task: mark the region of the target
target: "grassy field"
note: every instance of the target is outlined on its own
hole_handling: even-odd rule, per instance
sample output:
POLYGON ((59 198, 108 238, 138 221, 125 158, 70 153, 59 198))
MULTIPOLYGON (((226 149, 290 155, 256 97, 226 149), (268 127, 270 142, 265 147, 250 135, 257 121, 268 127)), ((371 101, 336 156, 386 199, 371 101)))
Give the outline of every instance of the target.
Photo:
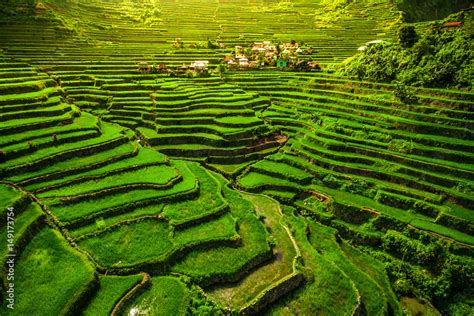
MULTIPOLYGON (((67 314, 73 311, 76 303, 97 280, 94 270, 94 266, 89 262, 85 256, 70 248, 68 244, 58 232, 45 228, 34 237, 18 259, 15 274, 15 294, 16 302, 13 315, 38 314, 42 315, 53 314, 67 314)), ((3 306, 3 313, 9 313, 8 306, 3 306)))
POLYGON ((84 315, 109 315, 114 307, 114 303, 118 302, 121 297, 142 279, 142 275, 130 275, 128 276, 102 276, 99 278, 100 286, 98 291, 85 310, 83 311, 84 315))
POLYGON ((150 288, 142 294, 132 303, 128 313, 139 312, 144 312, 153 315, 181 315, 185 313, 190 303, 191 294, 190 291, 185 284, 175 277, 167 276, 160 277, 153 277, 150 281, 150 288))
MULTIPOLYGON (((451 27, 419 21, 441 18, 465 5, 462 0, 434 11, 430 4, 388 0, 332 1, 229 0, 9 1, 0 4, 0 246, 2 315, 442 315, 470 315, 474 309, 472 291, 474 232, 474 93, 470 87, 431 88, 402 86, 398 83, 371 81, 345 75, 339 69, 352 62, 359 48, 374 40, 398 43, 400 26, 413 25, 418 33, 441 37, 461 33, 472 34, 472 8, 446 20, 464 22, 451 27), (251 57, 251 44, 264 41, 287 45, 281 50, 300 48, 299 61, 318 63, 322 71, 304 71, 272 66, 236 69, 222 65, 239 45, 251 57), (11 270, 14 274, 15 308, 12 313, 8 303, 11 270), (209 72, 202 72, 185 67, 198 60, 208 61, 209 72), (15 253, 14 271, 7 261, 15 253)), ((429 36, 405 52, 429 63, 429 36)), ((459 56, 443 56, 447 66, 459 56)), ((436 68, 432 75, 443 76, 436 68)))

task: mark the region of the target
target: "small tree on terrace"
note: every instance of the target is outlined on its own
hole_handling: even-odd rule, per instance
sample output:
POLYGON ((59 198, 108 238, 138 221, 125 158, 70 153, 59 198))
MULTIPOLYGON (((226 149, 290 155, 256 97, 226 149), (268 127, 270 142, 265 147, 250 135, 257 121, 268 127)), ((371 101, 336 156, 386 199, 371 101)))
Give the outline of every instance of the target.
POLYGON ((224 64, 219 64, 216 69, 218 74, 221 79, 223 79, 223 76, 226 70, 226 68, 224 64))
POLYGON ((399 44, 406 48, 411 48, 418 40, 418 35, 414 27, 415 26, 404 26, 400 28, 398 36, 399 36, 399 44))
POLYGON ((413 104, 418 102, 418 97, 416 96, 416 92, 414 88, 410 86, 408 86, 400 82, 396 82, 394 93, 394 96, 399 99, 402 103, 407 104, 413 104))

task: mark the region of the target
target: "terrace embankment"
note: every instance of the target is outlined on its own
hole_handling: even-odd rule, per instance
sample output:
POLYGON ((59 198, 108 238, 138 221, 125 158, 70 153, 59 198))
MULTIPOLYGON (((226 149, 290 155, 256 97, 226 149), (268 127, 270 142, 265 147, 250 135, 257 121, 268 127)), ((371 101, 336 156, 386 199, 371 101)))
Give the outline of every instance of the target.
MULTIPOLYGON (((240 71, 202 77, 171 77, 164 73, 141 73, 137 63, 164 64, 171 69, 204 58, 213 69, 236 45, 248 46, 255 41, 270 40, 274 42, 305 41, 314 48, 314 55, 303 55, 302 60, 316 59, 323 65, 341 62, 370 39, 392 39, 399 15, 390 1, 350 1, 337 8, 346 14, 329 21, 321 12, 331 4, 327 1, 252 1, 243 7, 241 1, 134 1, 130 2, 45 0, 34 17, 0 18, 0 193, 1 214, 11 206, 16 209, 17 311, 21 314, 111 313, 117 305, 124 312, 157 308, 151 297, 159 297, 163 310, 194 314, 229 312, 252 313, 353 315, 404 314, 397 297, 409 295, 432 301, 444 314, 464 309, 470 293, 463 283, 472 278, 473 232, 474 94, 470 91, 418 88, 418 104, 404 104, 394 97, 394 85, 361 81, 326 72, 240 71), (224 44, 214 49, 205 47, 208 40, 224 44), (185 47, 171 47, 178 36, 185 47)), ((0 220, 0 238, 4 241, 7 225, 0 220)), ((7 282, 2 273, 2 294, 6 294, 7 282)))

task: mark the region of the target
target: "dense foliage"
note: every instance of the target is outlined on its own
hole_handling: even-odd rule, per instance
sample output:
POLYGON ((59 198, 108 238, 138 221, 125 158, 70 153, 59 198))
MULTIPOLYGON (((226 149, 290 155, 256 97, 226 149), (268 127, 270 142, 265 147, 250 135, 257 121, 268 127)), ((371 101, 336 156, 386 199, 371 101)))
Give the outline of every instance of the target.
POLYGON ((404 19, 410 22, 427 21, 441 19, 454 12, 456 12, 464 8, 468 8, 473 2, 469 0, 419 0, 415 1, 411 0, 393 0, 397 6, 403 13, 404 19))
POLYGON ((379 258, 386 262, 387 273, 394 283, 394 290, 400 295, 414 295, 435 302, 436 307, 448 314, 454 314, 465 315, 469 314, 469 306, 461 302, 463 296, 467 297, 472 296, 472 289, 464 285, 473 283, 474 273, 472 259, 465 256, 459 256, 449 253, 449 246, 441 240, 433 240, 425 234, 407 236, 393 231, 389 231, 382 239, 382 248, 387 252, 404 261, 390 259, 385 255, 379 258))
POLYGON ((32 0, 2 0, 0 4, 0 16, 9 17, 14 16, 27 15, 31 14, 34 6, 34 1, 32 0))
POLYGON ((367 49, 358 54, 344 69, 345 73, 361 79, 389 82, 398 81, 407 85, 431 87, 442 87, 451 86, 472 87, 473 81, 473 62, 472 39, 468 37, 462 29, 444 29, 438 28, 427 28, 426 33, 420 36, 418 40, 414 30, 410 28, 401 28, 399 44, 387 42, 370 45, 367 49))

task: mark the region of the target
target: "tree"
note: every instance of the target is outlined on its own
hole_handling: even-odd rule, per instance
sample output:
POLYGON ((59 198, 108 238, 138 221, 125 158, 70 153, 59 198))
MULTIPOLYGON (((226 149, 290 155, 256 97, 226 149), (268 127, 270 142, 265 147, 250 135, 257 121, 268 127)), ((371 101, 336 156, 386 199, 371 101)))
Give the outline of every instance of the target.
POLYGON ((226 69, 225 65, 223 64, 219 64, 216 69, 221 79, 223 79, 223 74, 225 73, 226 69))
POLYGON ((208 38, 207 44, 207 48, 210 49, 216 49, 218 48, 218 44, 214 43, 209 39, 208 38))
POLYGON ((400 28, 398 36, 399 36, 399 41, 400 45, 406 48, 411 48, 418 40, 418 35, 414 27, 415 26, 411 26, 407 25, 400 28))
POLYGON ((415 89, 400 82, 396 82, 394 94, 396 98, 398 98, 401 102, 406 104, 413 103, 417 103, 418 99, 416 95, 415 89))

